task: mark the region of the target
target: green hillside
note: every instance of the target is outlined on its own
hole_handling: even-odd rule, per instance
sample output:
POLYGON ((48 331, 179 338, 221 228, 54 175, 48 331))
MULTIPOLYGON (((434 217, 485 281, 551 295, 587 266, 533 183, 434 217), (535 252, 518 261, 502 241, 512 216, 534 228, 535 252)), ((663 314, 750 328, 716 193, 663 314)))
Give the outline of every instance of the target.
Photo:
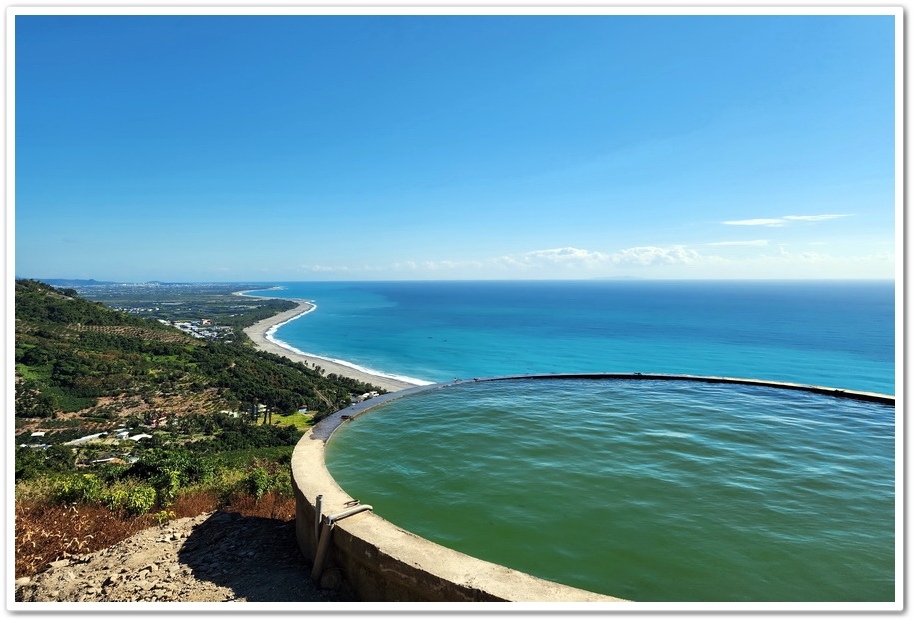
POLYGON ((318 412, 319 418, 350 404, 350 395, 377 389, 351 379, 322 376, 318 371, 285 358, 257 351, 245 345, 199 340, 161 323, 122 313, 79 297, 75 290, 55 287, 34 280, 17 280, 15 291, 15 328, 16 418, 17 430, 39 420, 44 427, 60 427, 68 423, 118 424, 130 418, 141 421, 172 419, 231 411, 256 414, 256 405, 266 405, 268 412, 291 413, 303 406, 318 412))

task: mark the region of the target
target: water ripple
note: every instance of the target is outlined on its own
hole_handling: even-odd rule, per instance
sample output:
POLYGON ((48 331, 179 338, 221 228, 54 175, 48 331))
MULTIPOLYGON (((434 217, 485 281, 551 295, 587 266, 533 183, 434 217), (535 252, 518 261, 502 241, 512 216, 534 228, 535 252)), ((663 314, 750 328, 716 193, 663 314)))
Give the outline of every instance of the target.
POLYGON ((470 554, 561 582, 637 600, 708 601, 885 601, 894 599, 894 408, 786 390, 683 382, 557 380, 468 384, 394 401, 353 421, 328 444, 328 466, 349 493, 373 504, 378 514, 407 529, 470 554), (864 582, 850 582, 850 577, 870 578, 864 582), (347 459, 358 451, 359 461, 347 459))

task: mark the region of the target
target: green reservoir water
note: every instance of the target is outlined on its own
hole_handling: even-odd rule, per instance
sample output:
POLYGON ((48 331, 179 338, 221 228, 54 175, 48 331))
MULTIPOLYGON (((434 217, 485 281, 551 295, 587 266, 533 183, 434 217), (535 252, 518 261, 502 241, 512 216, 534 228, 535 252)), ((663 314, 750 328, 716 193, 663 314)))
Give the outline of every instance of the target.
POLYGON ((895 600, 894 407, 789 390, 680 381, 562 380, 484 381, 443 387, 391 401, 342 426, 327 444, 327 467, 341 486, 384 518, 427 539, 471 555, 561 583, 637 601, 891 601, 895 600))

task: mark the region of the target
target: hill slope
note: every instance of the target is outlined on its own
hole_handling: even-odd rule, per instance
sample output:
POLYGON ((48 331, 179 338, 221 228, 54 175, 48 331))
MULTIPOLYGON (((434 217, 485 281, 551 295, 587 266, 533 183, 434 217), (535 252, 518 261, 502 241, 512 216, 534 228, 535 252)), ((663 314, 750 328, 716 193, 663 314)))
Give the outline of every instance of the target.
POLYGON ((318 371, 276 355, 259 352, 245 345, 199 340, 161 323, 125 314, 79 297, 73 289, 59 289, 37 281, 17 280, 15 294, 15 358, 17 431, 35 428, 35 424, 78 419, 88 425, 113 425, 131 417, 149 421, 164 417, 213 413, 223 410, 251 413, 258 403, 277 413, 289 413, 305 405, 321 417, 349 404, 350 395, 377 389, 351 379, 323 377, 318 371))

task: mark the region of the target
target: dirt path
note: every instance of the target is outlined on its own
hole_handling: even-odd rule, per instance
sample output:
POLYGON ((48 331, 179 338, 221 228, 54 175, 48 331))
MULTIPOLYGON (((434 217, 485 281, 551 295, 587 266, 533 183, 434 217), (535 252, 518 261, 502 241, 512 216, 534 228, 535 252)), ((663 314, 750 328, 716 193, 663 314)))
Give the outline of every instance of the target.
POLYGON ((252 517, 219 511, 195 517, 174 520, 161 527, 147 529, 105 550, 54 563, 51 569, 31 577, 16 579, 16 602, 308 602, 355 601, 345 590, 318 587, 310 579, 311 566, 300 552, 296 543, 294 522, 252 517))

